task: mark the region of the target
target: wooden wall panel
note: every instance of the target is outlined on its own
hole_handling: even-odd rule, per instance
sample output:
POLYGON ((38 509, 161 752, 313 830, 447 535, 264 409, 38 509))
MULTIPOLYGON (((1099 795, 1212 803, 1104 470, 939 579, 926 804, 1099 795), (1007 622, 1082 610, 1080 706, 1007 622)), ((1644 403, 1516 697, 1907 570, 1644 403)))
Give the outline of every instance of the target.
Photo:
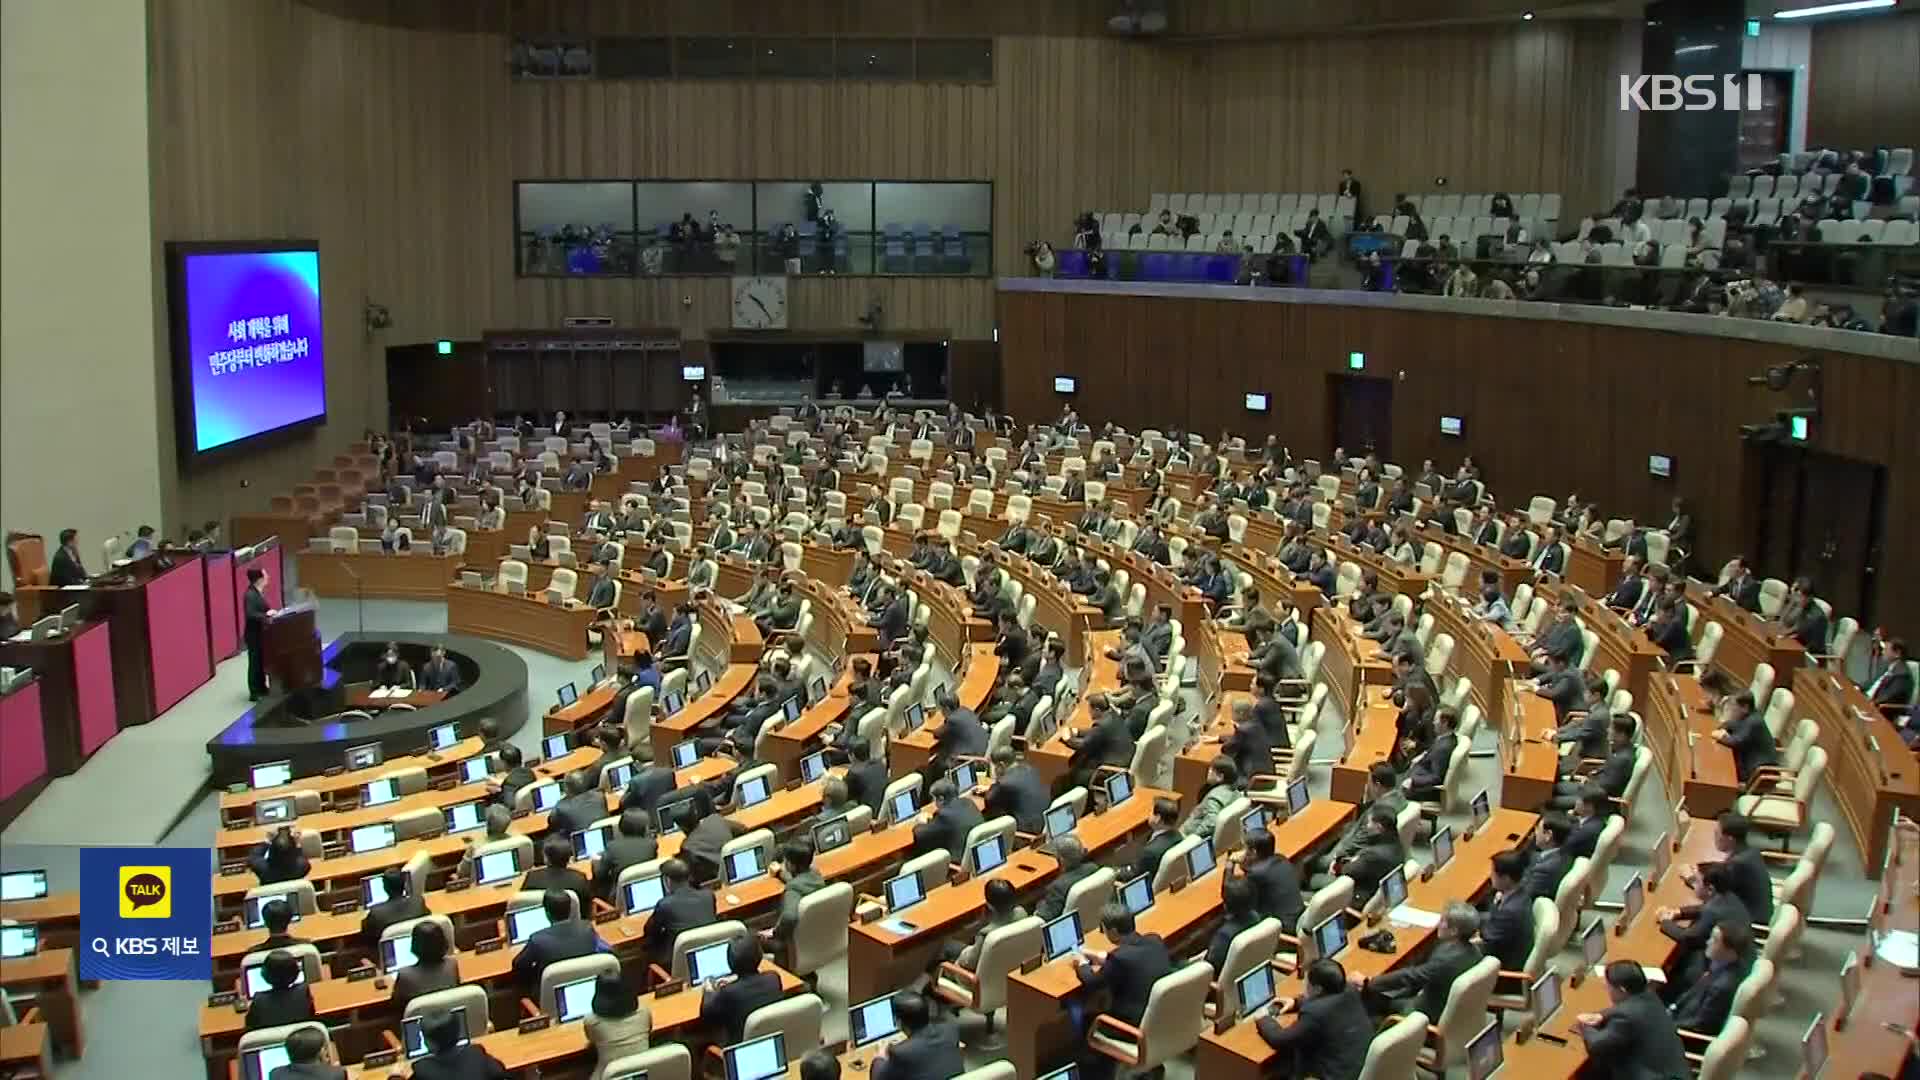
MULTIPOLYGON (((1078 411, 1092 425, 1111 420, 1131 428, 1182 426, 1213 439, 1224 428, 1253 439, 1274 431, 1301 457, 1331 452, 1329 377, 1345 374, 1350 350, 1367 353, 1365 374, 1393 382, 1392 457, 1410 467, 1429 457, 1450 471, 1465 453, 1479 460, 1492 486, 1508 502, 1536 493, 1596 500, 1611 513, 1664 522, 1674 496, 1693 502, 1705 555, 1717 560, 1753 546, 1760 516, 1757 456, 1737 437, 1740 425, 1764 420, 1789 402, 1745 380, 1771 366, 1815 356, 1825 365, 1825 415, 1815 442, 1820 450, 1889 467, 1886 542, 1889 566, 1904 566, 1920 555, 1920 450, 1898 417, 1920 387, 1920 364, 1660 330, 1356 306, 1075 294, 1002 292, 1002 378, 1007 410, 1022 422, 1057 416, 1054 374, 1079 377, 1078 411), (1244 412, 1242 394, 1262 387, 1272 393, 1272 410, 1265 418, 1244 412), (1675 476, 1668 481, 1647 474, 1647 457, 1658 452, 1675 458, 1675 476), (1437 427, 1442 414, 1465 417, 1465 438, 1442 437, 1437 427)), ((1882 572, 1877 610, 1886 623, 1920 635, 1920 577, 1882 572)))
POLYGON ((1913 146, 1920 131, 1920 10, 1908 9, 1896 15, 1840 20, 1812 25, 1810 87, 1807 124, 1807 145, 1865 149, 1877 146, 1913 146))

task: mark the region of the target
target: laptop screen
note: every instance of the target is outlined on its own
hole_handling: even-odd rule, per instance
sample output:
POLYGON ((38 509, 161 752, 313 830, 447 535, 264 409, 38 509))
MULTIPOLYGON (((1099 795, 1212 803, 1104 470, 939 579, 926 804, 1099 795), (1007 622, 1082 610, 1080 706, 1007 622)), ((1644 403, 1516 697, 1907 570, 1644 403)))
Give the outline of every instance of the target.
POLYGON ((1127 882, 1121 889, 1121 898, 1129 912, 1137 916, 1152 906, 1153 898, 1151 875, 1141 874, 1127 882))
POLYGON ((905 821, 913 816, 916 810, 915 793, 909 789, 900 792, 894 797, 890 805, 892 817, 896 823, 905 821))
POLYGON ((1242 821, 1243 837, 1249 837, 1268 828, 1269 818, 1267 811, 1264 807, 1256 807, 1243 816, 1242 821))
POLYGON ((1671 862, 1671 834, 1663 833, 1653 848, 1650 857, 1651 864, 1648 873, 1648 880, 1656 885, 1661 881, 1671 862))
POLYGON ((1431 843, 1433 858, 1432 866, 1436 870, 1442 868, 1450 861, 1453 851, 1453 836, 1450 826, 1441 826, 1433 835, 1431 843))
POLYGON ((695 681, 695 692, 703 694, 711 687, 713 680, 713 674, 709 671, 701 671, 695 681))
POLYGON ((850 1041, 856 1049, 893 1035, 898 1029, 893 1006, 894 995, 889 993, 857 1005, 850 1011, 849 1020, 850 1041))
POLYGON ((384 822, 353 829, 350 835, 350 850, 357 854, 392 847, 396 841, 394 825, 390 822, 384 822))
POLYGON ((741 784, 738 790, 738 805, 742 809, 756 805, 767 800, 770 795, 768 778, 764 776, 756 776, 741 784))
POLYGON ((569 736, 565 733, 548 736, 542 741, 543 754, 550 760, 565 756, 571 749, 569 736))
POLYGON ((949 776, 959 794, 964 795, 973 789, 977 781, 977 771, 973 762, 963 762, 950 771, 949 776))
MULTIPOLYGON (((406 1058, 411 1061, 426 1056, 430 1050, 422 1029, 422 1017, 417 1014, 407 1017, 403 1022, 403 1038, 406 1058)), ((457 1045, 466 1045, 470 1040, 469 1029, 464 1005, 450 1010, 456 1018, 460 1034, 457 1045)))
POLYGON ((295 807, 294 800, 289 797, 276 798, 259 800, 254 807, 254 819, 257 824, 275 824, 284 823, 293 819, 295 807))
POLYGON ((559 1011, 558 1022, 564 1023, 583 1018, 589 1013, 598 977, 590 977, 562 984, 555 989, 559 1011))
POLYGON ((1307 779, 1303 777, 1292 782, 1288 788, 1287 795, 1289 815, 1296 815, 1304 811, 1310 802, 1310 795, 1307 779))
POLYGON ((609 767, 603 771, 602 782, 605 787, 611 790, 616 790, 625 787, 631 780, 635 770, 635 764, 629 759, 609 767))
POLYGON ((604 851, 607 843, 611 839, 612 830, 611 826, 602 825, 573 833, 572 836, 576 859, 585 859, 598 856, 604 851))
POLYGON ((911 907, 921 901, 925 897, 924 884, 918 872, 899 875, 888 880, 885 884, 889 912, 898 912, 911 907))
POLYGON ((385 884, 383 875, 375 874, 362 879, 362 894, 364 906, 370 907, 376 904, 383 903, 392 898, 389 894, 385 884))
POLYGON ((1530 997, 1535 1027, 1539 1028, 1556 1012, 1560 1004, 1561 994, 1560 976, 1557 970, 1548 969, 1530 987, 1530 997))
POLYGON ((905 731, 910 733, 920 728, 924 721, 924 707, 918 703, 914 703, 905 709, 904 724, 905 731))
POLYGON ((38 935, 38 928, 35 924, 0 925, 0 957, 13 958, 31 955, 37 951, 38 935))
POLYGON ((297 922, 302 918, 297 904, 293 903, 291 897, 285 894, 248 897, 245 906, 245 916, 246 926, 250 929, 264 928, 264 907, 276 899, 287 901, 292 915, 292 921, 297 922))
POLYGON ((783 714, 786 721, 791 722, 797 720, 801 714, 803 707, 803 703, 799 695, 788 697, 783 704, 783 714))
POLYGON ((1274 970, 1270 964, 1262 963, 1238 978, 1236 984, 1239 1006, 1239 1015, 1244 1018, 1272 1001, 1275 993, 1274 970))
POLYGON ((1331 958, 1337 955, 1346 945, 1346 932, 1341 915, 1336 913, 1313 929, 1313 934, 1317 953, 1320 958, 1331 958))
POLYGON ((764 1080, 785 1074, 788 1067, 783 1033, 777 1033, 735 1045, 724 1050, 726 1080, 764 1080))
POLYGON ((573 705, 578 699, 577 690, 574 684, 570 682, 559 687, 557 694, 559 706, 563 708, 573 705))
MULTIPOLYGON (((271 988, 264 974, 264 961, 247 966, 244 970, 244 978, 246 989, 246 996, 250 998, 271 988)), ((299 964, 293 986, 304 984, 306 980, 306 968, 304 962, 299 964)))
POLYGON ((371 781, 365 785, 363 790, 362 805, 369 807, 382 805, 396 801, 400 797, 395 780, 389 776, 371 781))
POLYGON ((543 906, 537 905, 531 907, 519 909, 508 914, 509 938, 512 944, 522 944, 535 933, 550 926, 551 922, 543 906))
POLYGON ((1622 927, 1630 926, 1645 904, 1645 891, 1643 878, 1636 873, 1622 890, 1623 909, 1618 924, 1622 927))
POLYGON ((1056 1071, 1041 1076, 1037 1080, 1081 1080, 1078 1065, 1070 1065, 1056 1071))
POLYGON ((382 747, 377 742, 349 748, 345 751, 345 764, 348 769, 364 769, 381 763, 384 759, 382 747))
POLYGON ((811 783, 821 780, 827 773, 827 761, 825 752, 815 752, 802 758, 799 763, 800 774, 803 782, 811 783))
POLYGON ((1407 895, 1407 883, 1403 866, 1395 866, 1381 879, 1380 892, 1385 910, 1391 911, 1405 902, 1407 895))
POLYGON ((45 869, 23 870, 0 875, 0 900, 9 901, 38 899, 48 895, 48 883, 45 869))
POLYGON ((732 973, 728 955, 729 941, 721 941, 694 950, 688 954, 688 968, 691 980, 696 983, 724 977, 732 973))
POLYGON ((1487 1080, 1498 1071, 1503 1062, 1502 1023, 1496 1017, 1469 1042, 1467 1050, 1469 1080, 1487 1080))
POLYGON ((1215 865, 1215 856, 1209 842, 1203 838, 1199 844, 1188 851, 1186 858, 1189 880, 1196 880, 1212 870, 1215 865))
POLYGON ((1583 959, 1588 967, 1598 966, 1605 960, 1607 943, 1605 929, 1600 920, 1596 918, 1583 933, 1581 942, 1583 959))
POLYGON ((728 884, 738 884, 758 878, 766 874, 767 870, 764 847, 754 846, 735 851, 726 857, 726 874, 728 884))
POLYGON ((1123 772, 1109 774, 1105 784, 1109 807, 1120 805, 1132 794, 1133 787, 1130 775, 1123 772))
POLYGON ((436 751, 451 748, 458 740, 457 724, 451 723, 436 726, 429 730, 429 746, 436 751))
POLYGON ((560 784, 556 781, 547 781, 534 786, 532 794, 532 802, 535 809, 545 812, 551 809, 561 801, 562 794, 560 784))
POLYGON ((696 798, 690 797, 667 803, 662 803, 656 806, 655 814, 658 832, 665 835, 679 832, 678 819, 683 809, 694 805, 696 798))
POLYGON ((255 789, 269 788, 286 784, 292 779, 291 761, 283 760, 255 765, 250 770, 251 786, 255 789))
POLYGON ((604 680, 606 675, 607 669, 606 665, 603 663, 594 666, 591 672, 591 682, 596 686, 604 680))
POLYGON ((1044 925, 1043 930, 1046 958, 1050 961, 1065 955, 1079 947, 1083 940, 1078 910, 1072 910, 1044 925))
POLYGON ((384 971, 391 973, 412 966, 419 961, 413 952, 411 936, 397 936, 383 939, 381 943, 384 971))
POLYGON ((1006 862, 1005 835, 995 834, 975 845, 972 850, 973 871, 976 876, 990 872, 1006 862))
POLYGON ((284 1066, 291 1064, 291 1059, 285 1045, 281 1043, 248 1051, 245 1057, 246 1063, 245 1080, 267 1080, 273 1071, 284 1066))
POLYGON ((813 832, 814 845, 816 853, 823 853, 847 845, 851 840, 850 825, 844 816, 815 825, 813 832))
POLYGON ((483 885, 496 883, 516 875, 517 871, 516 852, 511 849, 489 852, 478 859, 475 873, 478 883, 483 885))
POLYGON ((1045 815, 1046 834, 1051 839, 1059 839, 1072 833, 1076 823, 1074 807, 1069 803, 1051 808, 1045 815))
POLYGON ((1473 797, 1471 804, 1472 821, 1476 829, 1487 821, 1490 816, 1490 797, 1488 792, 1484 789, 1473 797))
POLYGON ((672 749, 672 760, 675 768, 687 768, 693 766, 699 759, 698 743, 692 739, 674 745, 672 749))
POLYGON ((664 895, 664 880, 658 875, 651 875, 628 882, 625 888, 626 909, 628 913, 641 912, 650 912, 664 895))
POLYGON ((822 700, 827 696, 828 690, 827 682, 824 676, 814 678, 811 684, 811 701, 816 703, 822 700))
POLYGON ((462 779, 464 783, 477 783, 485 780, 488 775, 488 759, 486 755, 481 755, 461 761, 462 779))

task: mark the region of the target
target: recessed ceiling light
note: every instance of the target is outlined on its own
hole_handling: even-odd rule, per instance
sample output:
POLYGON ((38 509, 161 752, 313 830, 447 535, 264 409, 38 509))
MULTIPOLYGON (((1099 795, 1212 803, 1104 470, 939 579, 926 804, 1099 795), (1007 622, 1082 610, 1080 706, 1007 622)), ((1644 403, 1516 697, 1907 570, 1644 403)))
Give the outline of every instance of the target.
POLYGON ((1533 21, 1535 18, 1535 13, 1530 10, 1523 12, 1521 18, 1525 21, 1533 21))
POLYGON ((1789 19, 1890 8, 1895 6, 1895 0, 1849 0, 1849 2, 1833 3, 1804 8, 1776 11, 1772 16, 1777 19, 1789 19))

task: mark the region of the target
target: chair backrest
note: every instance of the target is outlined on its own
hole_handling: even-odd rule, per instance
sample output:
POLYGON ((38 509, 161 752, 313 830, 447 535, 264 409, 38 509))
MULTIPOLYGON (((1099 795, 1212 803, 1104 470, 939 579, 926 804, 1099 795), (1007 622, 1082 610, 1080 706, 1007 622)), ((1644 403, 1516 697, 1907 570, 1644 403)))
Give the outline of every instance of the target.
POLYGON ((1140 1025, 1142 1041, 1139 1051, 1142 1067, 1151 1069, 1193 1049, 1206 1025, 1205 1006, 1213 981, 1213 969, 1203 959, 1177 969, 1157 980, 1151 991, 1140 1025))
POLYGON ((1800 909, 1791 903, 1778 903, 1775 908, 1761 954, 1763 958, 1772 961, 1777 969, 1796 951, 1805 922, 1800 909))
POLYGON ((243 955, 241 966, 242 970, 264 961, 271 952, 284 951, 301 961, 306 983, 311 984, 325 977, 322 959, 318 947, 311 943, 299 943, 272 950, 264 949, 251 951, 243 955))
POLYGON ((1030 916, 987 933, 975 962, 975 973, 978 983, 974 1005, 979 1011, 988 1013, 1006 1005, 1008 977, 1029 958, 1041 954, 1043 920, 1036 916, 1030 916))
POLYGON ((1747 1062, 1747 1045, 1750 1040, 1751 1028, 1749 1021, 1742 1017, 1730 1016, 1705 1050, 1695 1076, 1697 1080, 1733 1080, 1747 1062))
POLYGON ((688 958, 691 953, 702 947, 747 936, 751 932, 744 922, 728 920, 682 931, 677 935, 672 946, 670 978, 685 979, 688 973, 688 958))
POLYGON ((1358 1080, 1398 1080, 1416 1075, 1415 1064, 1424 1045, 1429 1019, 1424 1012, 1413 1011, 1373 1037, 1358 1080))
MULTIPOLYGON (((1168 733, 1164 724, 1154 724, 1146 730, 1136 744, 1135 750, 1129 769, 1135 787, 1157 786, 1168 761, 1168 733)), ((1162 705, 1170 710, 1171 705, 1162 705)))
MULTIPOLYGON (((562 985, 606 974, 620 974, 619 958, 612 953, 598 953, 550 963, 542 972, 539 983, 539 992, 536 1002, 538 1008, 549 1017, 559 1017, 558 988, 562 985)), ((676 960, 684 969, 684 957, 676 960)))
POLYGON ((330 1032, 322 1022, 309 1020, 292 1024, 246 1031, 240 1037, 237 1047, 238 1053, 243 1055, 251 1049, 282 1045, 293 1032, 304 1029, 311 1029, 319 1032, 330 1046, 331 1042, 330 1032))
POLYGON ((643 1074, 650 1080, 693 1080, 692 1058, 688 1047, 678 1042, 653 1046, 641 1053, 624 1056, 606 1063, 601 1075, 615 1077, 643 1074))
POLYGON ((796 925, 792 936, 793 948, 788 967, 796 974, 804 976, 820 970, 847 952, 848 926, 854 899, 853 886, 846 882, 836 882, 809 894, 800 901, 796 925))
MULTIPOLYGON (((1795 776, 1793 798, 1803 809, 1809 806, 1818 788, 1828 764, 1828 756, 1825 749, 1816 745, 1808 751, 1805 763, 1795 776)), ((1807 820, 1803 812, 1802 821, 1807 820)))
POLYGON ((470 1030, 470 1034, 479 1034, 492 1030, 485 987, 481 985, 466 984, 417 996, 409 1001, 403 1014, 403 1019, 445 1009, 465 1008, 469 1025, 476 1021, 483 1026, 479 1031, 470 1030))
POLYGON ((1565 944, 1565 940, 1559 932, 1561 921, 1559 911, 1554 900, 1542 897, 1533 900, 1534 940, 1523 969, 1530 980, 1541 974, 1547 964, 1565 944))
POLYGON ((246 901, 260 900, 263 904, 266 900, 278 898, 285 900, 294 906, 296 912, 301 915, 310 915, 318 912, 316 891, 311 881, 303 879, 258 886, 248 890, 244 897, 246 901))
POLYGON ((1213 835, 1214 851, 1223 853, 1236 850, 1242 846, 1244 839, 1243 817, 1252 810, 1252 801, 1241 795, 1222 808, 1216 819, 1213 835))
POLYGON ((957 1080, 1016 1080, 1018 1073, 1016 1068, 1010 1061, 999 1060, 958 1075, 957 1080))
POLYGON ((1184 877, 1187 867, 1186 858, 1188 853, 1202 844, 1208 842, 1207 837, 1189 836, 1181 839, 1163 854, 1156 869, 1152 885, 1155 894, 1162 892, 1175 881, 1184 877))
POLYGON ((1352 906, 1355 886, 1353 879, 1345 875, 1340 875, 1314 893, 1305 905, 1296 925, 1310 927, 1317 926, 1333 913, 1352 906))
POLYGON ((1078 911, 1082 928, 1099 927, 1101 913, 1112 898, 1116 877, 1115 871, 1108 867, 1102 867, 1074 884, 1069 890, 1065 904, 1066 909, 1078 911))
POLYGON ((1456 978, 1448 996, 1447 1003, 1437 1024, 1442 1045, 1440 1060, 1444 1065, 1464 1061, 1466 1045, 1485 1025, 1489 1002, 1499 969, 1498 957, 1488 956, 1456 978))
POLYGON ((1757 1019, 1756 1014, 1764 1008, 1775 977, 1774 962, 1763 957, 1754 961, 1747 977, 1738 985, 1731 1008, 1731 1015, 1744 1018, 1753 1024, 1757 1019))
POLYGON ((1278 950, 1284 927, 1278 919, 1270 917, 1261 920, 1238 934, 1231 941, 1221 967, 1215 978, 1216 1003, 1225 1011, 1233 1007, 1232 995, 1238 979, 1262 964, 1268 963, 1278 950))
POLYGON ((826 1008, 823 999, 816 994, 807 993, 788 997, 755 1010, 747 1016, 743 1026, 743 1039, 750 1040, 777 1033, 785 1034, 785 1044, 797 1053, 822 1044, 821 1030, 826 1008))

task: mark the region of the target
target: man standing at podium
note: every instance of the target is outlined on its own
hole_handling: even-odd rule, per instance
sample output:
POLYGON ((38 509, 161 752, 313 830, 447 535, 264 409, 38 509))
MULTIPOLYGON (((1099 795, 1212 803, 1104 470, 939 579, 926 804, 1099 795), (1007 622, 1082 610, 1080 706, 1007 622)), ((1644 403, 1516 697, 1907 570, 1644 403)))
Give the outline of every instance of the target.
POLYGON ((245 624, 244 637, 248 662, 248 684, 250 700, 256 701, 266 696, 267 690, 264 655, 264 636, 265 626, 274 613, 263 594, 268 578, 266 571, 256 566, 248 571, 248 587, 243 599, 245 624))

